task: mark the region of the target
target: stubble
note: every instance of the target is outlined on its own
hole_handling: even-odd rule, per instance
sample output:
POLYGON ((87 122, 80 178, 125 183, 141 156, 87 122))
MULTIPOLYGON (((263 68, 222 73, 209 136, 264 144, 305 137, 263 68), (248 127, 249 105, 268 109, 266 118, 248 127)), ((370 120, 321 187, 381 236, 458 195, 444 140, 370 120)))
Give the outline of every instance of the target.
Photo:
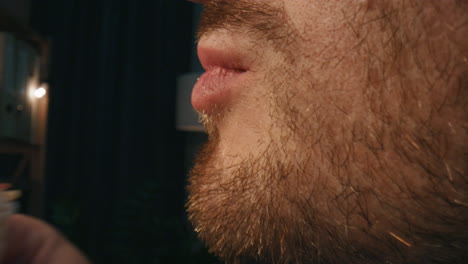
POLYGON ((259 145, 260 151, 254 154, 238 153, 228 158, 219 152, 219 138, 216 125, 223 117, 206 117, 210 128, 210 141, 200 155, 190 178, 188 210, 196 230, 212 251, 226 261, 234 263, 380 263, 386 261, 420 263, 456 263, 464 257, 463 248, 467 247, 467 234, 464 227, 468 218, 466 203, 467 167, 466 128, 466 67, 463 63, 463 51, 455 41, 440 41, 431 30, 437 31, 433 25, 427 25, 427 19, 436 17, 437 8, 428 8, 416 3, 404 5, 392 4, 377 6, 375 2, 343 9, 333 37, 327 40, 307 39, 289 21, 282 6, 257 5, 246 1, 213 1, 208 3, 200 34, 208 34, 221 27, 229 28, 235 32, 241 29, 257 36, 259 46, 269 43, 282 59, 277 64, 268 66, 263 81, 270 88, 258 96, 265 98, 271 123, 259 145), (320 56, 313 56, 307 45, 322 45, 320 56), (224 167, 226 158, 236 161, 224 167), (433 45, 440 47, 438 51, 430 50, 433 45))

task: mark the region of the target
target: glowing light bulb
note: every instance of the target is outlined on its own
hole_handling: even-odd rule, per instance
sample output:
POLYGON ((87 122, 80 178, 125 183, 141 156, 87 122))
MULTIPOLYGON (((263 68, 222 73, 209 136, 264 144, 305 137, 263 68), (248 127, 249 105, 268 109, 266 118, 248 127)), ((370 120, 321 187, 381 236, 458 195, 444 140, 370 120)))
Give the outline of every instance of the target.
POLYGON ((41 98, 45 96, 46 94, 46 89, 42 87, 37 88, 34 92, 34 96, 37 98, 41 98))

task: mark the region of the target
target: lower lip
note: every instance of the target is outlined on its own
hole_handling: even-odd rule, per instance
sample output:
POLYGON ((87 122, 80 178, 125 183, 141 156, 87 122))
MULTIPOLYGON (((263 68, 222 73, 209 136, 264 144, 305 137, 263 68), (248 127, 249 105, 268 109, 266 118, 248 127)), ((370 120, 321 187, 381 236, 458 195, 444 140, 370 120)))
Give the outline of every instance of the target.
POLYGON ((198 111, 204 113, 209 113, 228 105, 233 96, 233 93, 238 89, 234 88, 241 82, 245 75, 246 71, 240 71, 219 67, 213 67, 205 72, 198 80, 193 89, 191 101, 194 108, 198 111))

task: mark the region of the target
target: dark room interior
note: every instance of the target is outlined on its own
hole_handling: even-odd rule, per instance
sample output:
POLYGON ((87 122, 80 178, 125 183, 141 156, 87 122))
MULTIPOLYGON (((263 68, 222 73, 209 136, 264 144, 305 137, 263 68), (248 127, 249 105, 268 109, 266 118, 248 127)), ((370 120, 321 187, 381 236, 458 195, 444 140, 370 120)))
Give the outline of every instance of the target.
MULTIPOLYGON (((18 135, 19 128, 0 134, 0 144, 4 145, 0 155, 0 179, 22 193, 18 203, 18 211, 41 218, 56 227, 95 263, 218 263, 215 257, 210 255, 194 233, 185 213, 186 181, 194 154, 207 138, 204 133, 176 128, 177 79, 182 75, 200 70, 194 51, 194 33, 199 10, 193 3, 180 0, 66 0, 0 0, 0 32, 20 42, 31 46, 39 66, 36 78, 37 86, 45 85, 47 94, 32 105, 26 122, 32 123, 32 134, 18 135)), ((8 115, 3 112, 0 116, 1 129, 8 128, 8 115)), ((3 111, 8 104, 5 99, 0 105, 3 111)), ((23 106, 16 110, 24 115, 23 106)))

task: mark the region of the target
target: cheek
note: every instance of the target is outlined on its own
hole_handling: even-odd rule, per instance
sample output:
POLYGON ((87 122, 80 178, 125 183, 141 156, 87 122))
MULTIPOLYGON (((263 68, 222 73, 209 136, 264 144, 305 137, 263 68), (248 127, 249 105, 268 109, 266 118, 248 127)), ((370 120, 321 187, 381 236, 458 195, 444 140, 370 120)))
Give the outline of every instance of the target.
POLYGON ((287 18, 291 26, 295 28, 299 32, 304 32, 303 30, 307 28, 309 24, 319 25, 323 23, 322 17, 328 8, 328 1, 318 0, 320 1, 298 0, 296 1, 284 1, 283 6, 285 15, 287 18))
POLYGON ((336 33, 335 30, 339 29, 343 26, 349 24, 348 18, 344 17, 344 13, 352 9, 356 9, 356 6, 352 3, 344 5, 343 1, 327 0, 298 0, 296 1, 284 1, 283 6, 284 14, 291 30, 298 34, 301 41, 320 43, 326 43, 329 38, 336 33))

